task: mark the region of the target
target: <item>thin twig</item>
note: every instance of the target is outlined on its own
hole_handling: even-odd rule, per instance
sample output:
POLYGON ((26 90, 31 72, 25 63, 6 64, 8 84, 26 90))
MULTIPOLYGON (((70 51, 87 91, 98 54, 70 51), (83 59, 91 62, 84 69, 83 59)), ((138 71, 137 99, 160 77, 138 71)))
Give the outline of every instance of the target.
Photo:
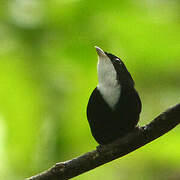
POLYGON ((180 104, 176 104, 178 105, 172 107, 168 109, 157 117, 150 123, 145 126, 136 128, 136 129, 122 138, 117 140, 110 144, 103 146, 98 146, 96 150, 87 153, 83 155, 65 162, 60 162, 55 165, 51 168, 35 176, 25 179, 28 180, 66 180, 72 178, 81 174, 97 167, 118 158, 123 156, 141 147, 159 137, 166 133, 172 129, 180 123, 180 104))

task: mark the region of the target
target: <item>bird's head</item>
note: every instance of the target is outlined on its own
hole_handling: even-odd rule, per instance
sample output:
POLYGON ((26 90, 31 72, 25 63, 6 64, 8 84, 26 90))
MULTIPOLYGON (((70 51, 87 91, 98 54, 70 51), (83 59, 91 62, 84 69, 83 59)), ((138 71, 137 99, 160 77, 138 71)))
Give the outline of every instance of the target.
POLYGON ((104 51, 100 48, 96 46, 95 46, 98 56, 98 66, 97 64, 98 72, 98 78, 99 86, 110 86, 112 87, 120 85, 121 86, 134 86, 134 82, 130 74, 121 59, 114 55, 106 52, 104 51))

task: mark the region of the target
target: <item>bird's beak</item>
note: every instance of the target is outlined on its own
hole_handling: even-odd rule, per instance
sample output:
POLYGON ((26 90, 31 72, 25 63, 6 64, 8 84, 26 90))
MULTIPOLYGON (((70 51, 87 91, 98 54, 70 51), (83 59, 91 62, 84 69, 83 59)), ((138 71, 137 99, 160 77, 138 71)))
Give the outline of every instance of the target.
POLYGON ((105 53, 102 49, 97 46, 95 46, 97 53, 99 57, 107 57, 105 53))

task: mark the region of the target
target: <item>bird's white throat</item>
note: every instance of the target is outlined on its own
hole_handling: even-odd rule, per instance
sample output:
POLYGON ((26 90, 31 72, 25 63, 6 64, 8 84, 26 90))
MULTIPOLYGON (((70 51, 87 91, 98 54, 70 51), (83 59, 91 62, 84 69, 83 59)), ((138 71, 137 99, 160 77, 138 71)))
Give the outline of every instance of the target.
POLYGON ((113 109, 117 103, 119 99, 121 91, 121 89, 120 85, 117 80, 117 75, 114 67, 111 61, 108 57, 109 56, 105 56, 103 57, 99 57, 97 68, 98 72, 98 85, 97 87, 101 94, 104 99, 109 106, 113 109))

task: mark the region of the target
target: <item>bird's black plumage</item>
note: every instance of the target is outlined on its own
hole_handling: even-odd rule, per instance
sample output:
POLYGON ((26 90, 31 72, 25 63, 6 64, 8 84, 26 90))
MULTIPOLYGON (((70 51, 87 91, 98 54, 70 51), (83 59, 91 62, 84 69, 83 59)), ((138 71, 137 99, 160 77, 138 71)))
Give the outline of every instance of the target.
POLYGON ((120 86, 120 95, 118 100, 114 107, 110 107, 103 97, 99 89, 96 87, 92 93, 89 100, 87 108, 87 116, 92 134, 96 141, 100 144, 107 144, 117 139, 118 138, 123 136, 129 132, 134 129, 137 124, 139 119, 139 115, 141 111, 141 101, 137 92, 134 87, 134 82, 130 74, 126 68, 123 62, 117 57, 109 53, 105 53, 110 59, 112 63, 117 74, 117 81, 120 86))

